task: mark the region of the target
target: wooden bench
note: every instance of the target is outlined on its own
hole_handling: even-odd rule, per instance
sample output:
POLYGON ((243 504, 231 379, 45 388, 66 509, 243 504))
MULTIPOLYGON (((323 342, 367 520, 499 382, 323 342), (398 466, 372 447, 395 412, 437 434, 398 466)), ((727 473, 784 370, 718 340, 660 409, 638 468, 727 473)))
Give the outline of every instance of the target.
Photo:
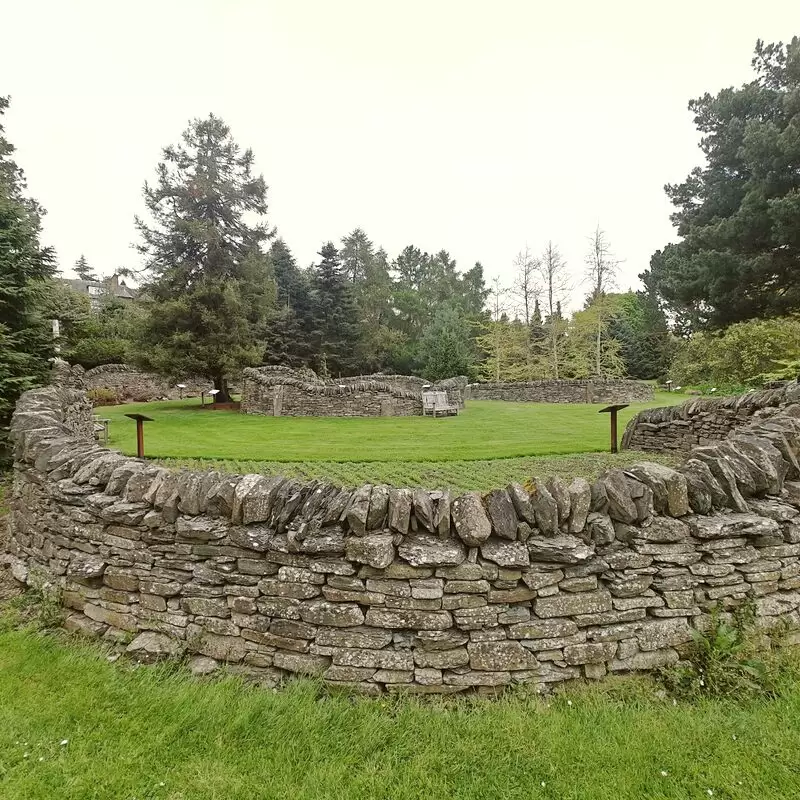
POLYGON ((435 391, 431 392, 422 392, 423 408, 423 416, 430 414, 434 418, 440 415, 447 416, 458 414, 458 406, 449 402, 446 391, 435 391))

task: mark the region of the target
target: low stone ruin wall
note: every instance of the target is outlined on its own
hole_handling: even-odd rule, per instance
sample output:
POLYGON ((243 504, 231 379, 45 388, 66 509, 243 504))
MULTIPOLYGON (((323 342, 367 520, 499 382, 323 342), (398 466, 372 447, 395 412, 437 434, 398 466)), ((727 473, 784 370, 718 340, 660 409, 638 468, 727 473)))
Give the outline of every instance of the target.
POLYGON ((244 369, 240 413, 274 416, 409 416, 422 414, 421 393, 406 391, 385 383, 374 381, 357 381, 339 384, 307 381, 299 378, 264 372, 258 369, 244 369))
POLYGON ((515 402, 559 403, 622 403, 645 402, 652 400, 654 395, 653 388, 650 384, 633 380, 539 380, 522 382, 494 382, 469 384, 466 390, 466 398, 477 400, 501 400, 515 402))
POLYGON ((776 413, 780 407, 789 403, 800 402, 800 388, 794 383, 784 388, 751 392, 738 396, 714 398, 699 398, 688 400, 680 405, 647 409, 638 414, 629 421, 622 439, 622 449, 649 451, 673 450, 686 453, 697 445, 705 445, 723 440, 732 432, 751 423, 754 417, 764 418, 776 413))
MULTIPOLYGON (((103 390, 114 393, 117 402, 148 402, 161 399, 178 399, 181 395, 181 390, 172 382, 162 376, 145 372, 124 364, 109 364, 96 367, 83 373, 82 381, 87 390, 103 390)), ((199 396, 201 391, 212 388, 211 382, 196 378, 188 379, 181 381, 187 385, 183 392, 183 396, 199 396)))
POLYGON ((10 429, 16 451, 9 514, 12 573, 30 585, 58 587, 67 610, 66 628, 117 641, 130 636, 129 654, 144 661, 187 653, 199 671, 224 663, 270 684, 293 674, 321 676, 327 682, 373 692, 453 693, 473 689, 487 692, 514 683, 548 684, 676 663, 692 634, 717 604, 728 610, 753 597, 759 625, 798 628, 800 611, 800 405, 789 405, 767 420, 753 420, 717 446, 698 447, 678 470, 646 463, 608 471, 593 484, 577 477, 568 485, 556 478, 454 497, 450 493, 368 485, 349 491, 324 482, 210 472, 177 472, 106 450, 87 437, 90 407, 78 391, 56 386, 23 394, 10 429))

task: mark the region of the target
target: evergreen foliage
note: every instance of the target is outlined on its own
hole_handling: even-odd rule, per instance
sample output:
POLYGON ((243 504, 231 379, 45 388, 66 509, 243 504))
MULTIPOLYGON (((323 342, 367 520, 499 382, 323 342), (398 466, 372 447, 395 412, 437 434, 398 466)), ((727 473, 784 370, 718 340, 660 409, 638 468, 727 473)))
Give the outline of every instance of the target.
POLYGON ((253 175, 253 151, 241 151, 223 120, 211 115, 207 118, 194 120, 183 134, 181 145, 165 147, 154 185, 145 184, 144 197, 151 221, 135 220, 142 239, 139 249, 146 259, 148 276, 144 288, 148 315, 142 327, 139 360, 147 367, 171 377, 200 375, 212 380, 221 400, 228 400, 227 376, 262 361, 268 324, 275 310, 276 290, 270 262, 262 246, 272 236, 264 221, 267 213, 266 186, 262 177, 253 175))
MULTIPOLYGON (((43 301, 46 294, 49 279, 54 273, 54 255, 51 249, 42 247, 39 240, 43 210, 36 201, 27 196, 24 173, 13 160, 14 147, 5 137, 3 125, 0 121, 0 460, 5 457, 5 430, 15 403, 20 393, 46 380, 48 361, 54 353, 51 325, 44 313, 43 301)), ((8 98, 0 96, 0 120, 9 106, 8 98)))
POLYGON ((700 146, 707 162, 694 170, 683 183, 664 187, 676 209, 672 219, 681 240, 653 254, 649 271, 640 277, 658 292, 684 331, 725 327, 731 323, 800 311, 800 39, 796 37, 789 43, 766 44, 758 40, 752 62, 756 78, 738 89, 726 88, 715 95, 707 94, 690 102, 689 108, 695 115, 695 124, 703 136, 700 146))

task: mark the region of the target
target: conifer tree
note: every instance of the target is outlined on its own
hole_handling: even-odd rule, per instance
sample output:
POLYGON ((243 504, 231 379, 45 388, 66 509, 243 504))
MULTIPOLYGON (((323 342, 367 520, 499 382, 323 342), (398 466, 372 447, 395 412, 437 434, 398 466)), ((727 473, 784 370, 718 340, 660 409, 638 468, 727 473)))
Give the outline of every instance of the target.
MULTIPOLYGON (((14 146, 5 138, 3 126, 0 122, 0 461, 5 455, 5 430, 15 403, 21 392, 46 380, 49 359, 54 353, 52 330, 42 311, 49 278, 54 274, 54 255, 51 249, 42 247, 39 240, 43 210, 36 201, 27 196, 24 173, 13 160, 14 146)), ((8 99, 0 96, 0 121, 8 106, 8 99)))
POLYGON ((154 185, 145 184, 144 197, 151 221, 135 220, 142 239, 139 251, 146 257, 147 279, 143 288, 150 313, 142 329, 140 359, 147 367, 173 377, 201 375, 213 382, 219 400, 229 400, 228 379, 243 367, 262 362, 267 323, 275 308, 275 284, 263 245, 272 236, 265 222, 267 207, 264 177, 253 175, 253 151, 241 149, 232 137, 229 127, 217 116, 192 121, 177 146, 165 147, 154 185))

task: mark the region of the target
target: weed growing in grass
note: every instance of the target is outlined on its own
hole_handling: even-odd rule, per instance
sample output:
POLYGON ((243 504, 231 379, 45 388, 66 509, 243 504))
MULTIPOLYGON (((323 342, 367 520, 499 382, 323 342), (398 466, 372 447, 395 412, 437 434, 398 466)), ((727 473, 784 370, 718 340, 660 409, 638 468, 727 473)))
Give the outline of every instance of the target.
POLYGON ((44 588, 35 590, 31 588, 17 596, 12 598, 0 607, 0 630, 5 631, 23 627, 38 631, 46 631, 58 629, 62 625, 64 617, 64 611, 57 594, 44 588))
POLYGON ((724 614, 719 604, 712 610, 708 624, 704 630, 692 629, 692 640, 684 660, 661 673, 664 685, 674 695, 688 700, 704 696, 717 697, 777 696, 784 671, 795 668, 795 662, 774 646, 772 638, 755 629, 755 604, 752 598, 729 614, 724 614))

